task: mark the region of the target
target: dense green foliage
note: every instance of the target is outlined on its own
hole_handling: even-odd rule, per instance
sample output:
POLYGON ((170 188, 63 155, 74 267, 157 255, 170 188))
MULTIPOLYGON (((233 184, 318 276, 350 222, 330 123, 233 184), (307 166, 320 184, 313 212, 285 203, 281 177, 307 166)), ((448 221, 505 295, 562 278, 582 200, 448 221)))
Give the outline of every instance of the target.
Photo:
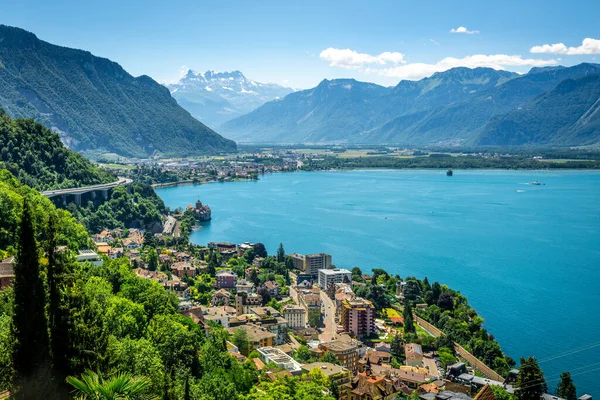
POLYGON ((543 373, 537 361, 533 356, 526 359, 524 358, 520 358, 520 366, 516 384, 515 385, 516 389, 515 394, 518 400, 539 400, 542 394, 547 393, 547 384, 543 373))
MULTIPOLYGON (((506 375, 515 364, 514 360, 504 354, 499 344, 494 338, 482 325, 484 321, 468 303, 467 298, 460 293, 436 282, 430 285, 426 278, 421 281, 408 276, 405 280, 409 288, 409 297, 414 297, 410 300, 406 300, 407 304, 413 301, 426 303, 428 308, 418 308, 415 313, 441 330, 446 334, 436 339, 438 348, 445 347, 452 353, 454 348, 453 341, 457 342, 501 375, 506 375)), ((407 293, 404 289, 406 299, 407 293)))
POLYGON ((21 29, 0 25, 0 105, 13 117, 33 117, 46 125, 60 130, 64 140, 73 148, 79 150, 103 150, 129 156, 147 157, 157 151, 163 154, 181 156, 236 151, 235 143, 222 137, 195 119, 170 96, 169 90, 147 76, 133 77, 115 62, 94 56, 88 52, 54 45, 40 40, 33 34, 21 29))
MULTIPOLYGON (((585 102, 580 102, 582 107, 572 107, 569 102, 581 98, 581 94, 595 91, 575 87, 571 96, 555 96, 551 93, 564 81, 600 72, 600 65, 582 64, 568 68, 534 68, 527 74, 520 76, 513 73, 485 68, 454 68, 417 81, 402 80, 396 87, 388 88, 347 79, 324 80, 315 88, 293 93, 279 101, 267 103, 256 110, 226 123, 222 129, 228 136, 240 141, 270 143, 387 143, 407 146, 444 144, 449 145, 494 143, 499 145, 531 143, 580 144, 598 143, 599 135, 598 124, 587 125, 585 102), (493 118, 524 108, 539 96, 549 94, 555 107, 542 107, 532 115, 523 110, 524 118, 533 125, 539 123, 542 131, 532 137, 525 135, 517 141, 488 133, 486 125, 493 118), (579 126, 562 126, 566 119, 572 120, 584 116, 579 126), (553 112, 557 113, 546 122, 546 117, 553 112), (488 138, 480 143, 480 137, 488 138)), ((592 117, 592 109, 587 116, 592 117)), ((513 125, 507 125, 508 131, 513 125)))
POLYGON ((0 109, 0 168, 8 169, 12 173, 24 184, 39 190, 67 188, 103 183, 115 182, 117 178, 111 174, 96 167, 89 161, 79 154, 69 150, 61 143, 58 135, 32 119, 12 119, 0 109))
POLYGON ((315 368, 307 374, 302 377, 287 377, 283 379, 278 379, 272 382, 266 379, 262 380, 259 386, 253 387, 249 394, 241 398, 244 400, 335 400, 334 397, 328 394, 332 386, 328 378, 319 370, 315 368))
POLYGON ((99 232, 103 229, 126 228, 143 228, 152 232, 158 232, 162 231, 161 217, 166 211, 164 203, 149 185, 135 182, 129 185, 116 187, 112 190, 109 201, 99 203, 91 201, 78 207, 72 202, 66 207, 76 218, 84 224, 90 232, 99 232))
MULTIPOLYGON (((70 213, 64 210, 56 210, 51 201, 34 190, 18 182, 16 178, 9 172, 5 170, 0 170, 0 257, 3 251, 14 255, 18 239, 19 225, 22 213, 24 197, 27 197, 31 205, 33 218, 36 226, 47 226, 49 216, 55 211, 57 214, 57 225, 59 226, 58 245, 67 245, 74 250, 87 248, 89 240, 84 227, 75 220, 70 213)), ((43 232, 37 231, 35 239, 39 242, 44 239, 43 232)))

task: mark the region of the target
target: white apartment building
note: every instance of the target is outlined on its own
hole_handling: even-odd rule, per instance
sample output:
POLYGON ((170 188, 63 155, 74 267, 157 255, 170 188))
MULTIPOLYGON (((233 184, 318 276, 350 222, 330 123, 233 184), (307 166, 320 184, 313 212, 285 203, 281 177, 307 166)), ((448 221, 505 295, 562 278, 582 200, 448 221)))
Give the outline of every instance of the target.
POLYGON ((350 282, 352 281, 352 276, 351 271, 345 269, 341 269, 337 268, 335 269, 320 269, 318 272, 318 282, 319 288, 323 290, 327 290, 329 283, 341 283, 345 281, 350 282))

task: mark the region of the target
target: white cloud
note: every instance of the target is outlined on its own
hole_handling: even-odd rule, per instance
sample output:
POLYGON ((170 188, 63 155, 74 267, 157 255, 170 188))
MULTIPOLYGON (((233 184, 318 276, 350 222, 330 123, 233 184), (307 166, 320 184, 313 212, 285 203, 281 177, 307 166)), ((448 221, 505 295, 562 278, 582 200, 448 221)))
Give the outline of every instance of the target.
POLYGON ((556 54, 581 55, 600 54, 600 40, 595 39, 591 38, 585 38, 582 42, 581 46, 575 47, 567 47, 564 43, 548 44, 533 46, 530 50, 531 53, 556 54))
POLYGON ((464 26, 460 26, 457 28, 452 28, 450 31, 450 33, 454 33, 473 34, 478 34, 481 32, 478 30, 469 30, 465 27, 464 26))
POLYGON ((389 63, 394 64, 398 64, 405 63, 403 53, 395 52, 384 52, 378 55, 372 55, 364 53, 359 53, 350 49, 343 49, 329 48, 320 52, 320 58, 329 62, 329 66, 351 69, 360 69, 366 65, 385 65, 389 63))
POLYGON ((442 72, 457 67, 465 67, 470 68, 485 67, 502 70, 512 67, 527 67, 557 65, 557 60, 525 59, 518 55, 506 55, 502 54, 492 55, 477 54, 462 58, 448 57, 432 64, 424 63, 408 63, 403 65, 390 68, 369 68, 364 71, 368 73, 373 73, 381 76, 397 78, 401 80, 418 80, 432 75, 437 72, 442 72))
POLYGON ((179 74, 180 78, 182 78, 187 74, 190 69, 186 65, 182 65, 179 69, 179 74))
POLYGON ((435 45, 438 46, 440 45, 440 43, 433 39, 429 39, 430 42, 435 45))

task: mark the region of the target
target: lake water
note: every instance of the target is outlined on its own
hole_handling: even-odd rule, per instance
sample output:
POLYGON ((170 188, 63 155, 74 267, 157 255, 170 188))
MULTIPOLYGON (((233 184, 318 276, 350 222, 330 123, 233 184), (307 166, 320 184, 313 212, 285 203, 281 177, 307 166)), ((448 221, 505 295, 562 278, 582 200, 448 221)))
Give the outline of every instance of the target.
POLYGON ((454 177, 446 177, 444 171, 389 170, 283 173, 265 176, 259 181, 220 183, 159 189, 158 193, 171 209, 188 205, 199 199, 211 207, 213 220, 191 235, 195 244, 205 244, 210 241, 263 242, 271 254, 282 241, 288 253, 331 253, 335 266, 347 268, 358 266, 367 271, 375 267, 403 276, 428 277, 430 282, 436 280, 462 292, 485 320, 485 325, 511 357, 536 356, 544 370, 551 390, 555 388, 560 372, 570 370, 580 394, 593 392, 600 367, 600 173, 585 171, 455 171, 454 177), (532 181, 541 181, 543 186, 527 185, 532 181))

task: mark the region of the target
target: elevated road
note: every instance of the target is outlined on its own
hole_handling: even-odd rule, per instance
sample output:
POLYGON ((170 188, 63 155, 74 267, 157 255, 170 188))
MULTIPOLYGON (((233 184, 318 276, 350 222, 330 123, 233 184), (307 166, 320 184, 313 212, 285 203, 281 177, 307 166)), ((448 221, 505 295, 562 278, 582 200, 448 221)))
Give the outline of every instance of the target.
POLYGON ((120 177, 117 181, 111 183, 94 185, 72 188, 52 190, 41 192, 42 195, 48 198, 53 198, 59 196, 63 198, 63 202, 66 203, 66 196, 70 195, 75 197, 75 203, 80 206, 81 203, 81 196, 87 193, 91 193, 93 198, 95 198, 97 192, 101 192, 105 201, 108 197, 108 192, 109 190, 122 185, 129 185, 133 180, 126 178, 120 177))

